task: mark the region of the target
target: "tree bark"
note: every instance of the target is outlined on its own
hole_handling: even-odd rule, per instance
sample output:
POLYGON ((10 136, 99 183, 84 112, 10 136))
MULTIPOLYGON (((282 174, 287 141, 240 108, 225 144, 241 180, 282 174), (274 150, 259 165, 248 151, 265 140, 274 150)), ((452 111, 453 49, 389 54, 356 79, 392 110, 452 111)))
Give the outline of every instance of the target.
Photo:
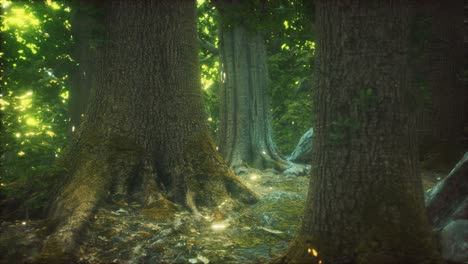
POLYGON ((407 1, 320 0, 315 2, 317 38, 315 72, 314 115, 316 119, 314 131, 311 181, 303 221, 297 236, 284 257, 275 261, 281 263, 369 263, 390 264, 439 263, 432 237, 431 228, 425 214, 417 151, 416 118, 417 112, 413 105, 410 67, 408 60, 409 34, 409 10, 407 1))
POLYGON ((222 81, 220 99, 220 152, 230 167, 236 169, 246 166, 252 166, 261 169, 271 167, 283 170, 290 166, 280 155, 272 139, 271 118, 268 90, 269 82, 265 42, 261 33, 253 26, 248 28, 244 23, 250 19, 247 12, 242 12, 243 2, 218 1, 218 6, 221 13, 221 18, 226 20, 221 22, 220 33, 220 50, 222 69, 222 81))
POLYGON ((72 29, 72 34, 74 42, 74 46, 72 52, 72 56, 77 64, 77 68, 72 71, 70 75, 70 82, 71 80, 69 103, 70 127, 70 131, 73 133, 75 129, 79 127, 82 117, 85 113, 91 85, 92 75, 95 71, 96 48, 97 42, 98 20, 96 16, 91 14, 89 10, 93 9, 97 10, 95 6, 90 2, 81 1, 74 9, 71 22, 73 26, 72 29))
POLYGON ((54 227, 53 232, 45 242, 41 257, 49 263, 65 263, 66 259, 73 258, 74 251, 79 243, 80 233, 104 198, 122 199, 137 199, 147 206, 170 206, 174 202, 184 204, 198 214, 197 206, 214 206, 226 200, 236 203, 234 198, 242 202, 253 202, 258 198, 236 178, 216 151, 207 128, 199 79, 195 17, 195 2, 183 0, 147 1, 109 1, 104 25, 106 29, 105 42, 97 57, 97 64, 87 112, 74 140, 69 147, 64 162, 68 170, 67 180, 51 208, 49 219, 54 227))
POLYGON ((420 131, 421 143, 424 150, 437 143, 445 141, 460 141, 463 135, 463 131, 466 118, 466 99, 467 93, 463 81, 464 59, 463 55, 464 42, 464 4, 462 0, 448 2, 434 1, 416 1, 413 10, 413 38, 418 43, 413 43, 415 51, 422 53, 416 64, 417 85, 422 91, 420 98, 425 98, 424 106, 421 110, 418 127, 420 131))

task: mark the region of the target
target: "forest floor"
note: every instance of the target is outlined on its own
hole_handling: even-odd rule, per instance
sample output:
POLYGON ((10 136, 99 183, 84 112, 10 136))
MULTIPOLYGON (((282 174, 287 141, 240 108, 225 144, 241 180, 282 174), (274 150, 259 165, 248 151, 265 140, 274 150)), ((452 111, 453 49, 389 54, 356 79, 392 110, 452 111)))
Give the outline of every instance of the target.
MULTIPOLYGON (((252 169, 240 176, 247 184, 262 197, 256 204, 243 206, 234 210, 227 205, 222 205, 214 211, 200 211, 204 217, 198 219, 191 213, 185 210, 166 210, 142 208, 139 204, 112 204, 99 210, 84 237, 84 242, 79 251, 79 264, 94 263, 263 263, 285 252, 289 244, 293 239, 299 226, 308 189, 309 177, 286 176, 271 170, 261 171, 252 169)), ((0 263, 24 263, 38 255, 41 243, 44 238, 46 228, 43 221, 17 221, 3 221, 0 225, 0 263)), ((427 190, 446 176, 456 161, 436 163, 441 158, 428 156, 423 163, 422 177, 424 190, 427 190)))
POLYGON ((279 175, 271 171, 250 170, 249 172, 241 176, 250 187, 260 194, 262 198, 258 203, 233 210, 220 208, 213 211, 201 210, 202 218, 196 219, 191 212, 182 210, 163 215, 158 211, 140 208, 138 204, 111 208, 101 209, 96 216, 96 220, 89 229, 87 243, 81 248, 81 263, 263 263, 285 251, 289 243, 293 239, 301 219, 308 185, 308 178, 279 175))
MULTIPOLYGON (((308 189, 309 177, 286 176, 271 170, 261 171, 252 169, 240 176, 262 198, 256 204, 242 206, 234 210, 227 206, 223 211, 222 205, 214 211, 201 210, 200 212, 204 217, 197 219, 192 213, 182 209, 162 212, 158 209, 143 208, 138 204, 115 204, 103 207, 96 214, 84 237, 84 242, 79 251, 79 263, 241 263, 263 263, 285 252, 299 226, 308 189)), ((18 221, 12 222, 3 221, 0 227, 0 263, 22 263, 27 262, 39 254, 40 244, 44 237, 45 227, 42 221, 18 221)))

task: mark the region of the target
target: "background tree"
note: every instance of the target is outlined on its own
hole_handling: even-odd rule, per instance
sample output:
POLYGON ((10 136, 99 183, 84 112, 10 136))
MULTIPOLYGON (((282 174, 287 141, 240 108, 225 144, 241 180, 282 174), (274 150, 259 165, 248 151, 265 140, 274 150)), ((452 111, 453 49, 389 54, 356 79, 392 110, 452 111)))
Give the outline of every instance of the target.
POLYGON ((217 5, 221 18, 219 35, 222 73, 222 80, 220 99, 220 152, 228 164, 235 169, 248 165, 259 168, 274 167, 275 161, 279 164, 285 163, 278 153, 272 139, 270 106, 267 91, 269 84, 265 41, 262 33, 259 29, 259 19, 266 10, 263 3, 259 1, 250 2, 246 1, 219 1, 217 5))
POLYGON ((56 224, 54 230, 45 243, 42 256, 49 261, 62 262, 73 254, 80 232, 99 204, 111 193, 113 199, 133 198, 147 206, 166 207, 173 204, 164 198, 189 206, 198 215, 197 207, 217 205, 226 200, 233 202, 231 195, 243 202, 253 202, 257 197, 235 177, 215 150, 207 128, 200 85, 194 1, 108 1, 104 23, 106 38, 101 49, 97 53, 97 64, 87 112, 74 140, 69 147, 63 162, 67 169, 67 180, 59 191, 50 212, 49 221, 56 224))
MULTIPOLYGON (((264 8, 262 20, 256 19, 256 11, 248 10, 241 15, 252 21, 250 27, 260 32, 264 39, 266 50, 269 75, 268 87, 265 92, 270 99, 269 115, 271 116, 272 134, 273 140, 282 154, 290 153, 303 133, 311 127, 311 99, 309 94, 312 51, 314 46, 309 21, 309 15, 305 12, 301 1, 270 1, 264 8)), ((220 100, 219 96, 220 84, 222 85, 219 60, 219 51, 218 24, 222 24, 216 8, 210 1, 198 0, 198 31, 200 43, 200 51, 202 84, 205 100, 205 107, 208 114, 208 119, 213 135, 218 142, 221 137, 219 132, 220 118, 220 100)), ((260 2, 254 5, 260 6, 260 2)))
MULTIPOLYGON (((220 14, 220 31, 219 31, 222 79, 220 101, 220 151, 230 166, 236 168, 248 165, 259 168, 273 167, 282 170, 290 166, 279 154, 276 146, 273 142, 272 121, 272 115, 273 109, 270 103, 271 85, 268 69, 269 65, 266 38, 271 38, 268 43, 277 54, 272 61, 276 67, 276 73, 281 72, 279 64, 281 55, 278 50, 293 50, 301 46, 297 44, 302 41, 285 41, 278 37, 283 26, 288 29, 291 22, 291 28, 300 24, 301 19, 291 19, 291 14, 299 14, 295 11, 295 4, 287 1, 285 6, 281 1, 274 1, 270 3, 263 1, 216 1, 217 7, 220 14)), ((286 83, 298 85, 301 79, 288 76, 286 83)), ((290 60, 295 56, 289 55, 290 60)), ((294 31, 300 31, 296 27, 294 31)), ((292 126, 296 123, 291 121, 292 126)))
POLYGON ((309 191, 302 225, 295 240, 285 256, 278 262, 291 263, 381 263, 438 263, 429 225, 425 214, 417 151, 416 120, 417 111, 413 106, 412 95, 415 91, 412 86, 409 61, 410 13, 408 3, 401 1, 376 2, 368 1, 316 1, 316 28, 318 37, 315 70, 314 114, 315 118, 312 171, 309 191))

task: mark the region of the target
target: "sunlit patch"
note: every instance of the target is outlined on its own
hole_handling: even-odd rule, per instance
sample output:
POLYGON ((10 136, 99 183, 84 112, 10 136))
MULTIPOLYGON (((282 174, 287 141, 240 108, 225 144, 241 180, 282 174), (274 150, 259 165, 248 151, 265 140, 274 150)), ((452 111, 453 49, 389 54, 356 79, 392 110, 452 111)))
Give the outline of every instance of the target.
POLYGON ((21 151, 16 154, 19 156, 24 156, 25 154, 25 152, 21 151))
MULTIPOLYGON (((24 29, 30 27, 37 27, 40 23, 39 19, 37 19, 33 13, 28 11, 26 6, 26 8, 13 7, 10 12, 4 12, 3 22, 2 23, 1 30, 4 31, 10 30, 12 28, 20 28, 24 29)), ((2 6, 5 5, 6 2, 2 2, 2 6)))
POLYGON ((10 103, 5 100, 1 99, 0 100, 0 108, 1 106, 3 111, 4 107, 10 105, 10 103))
POLYGON ((11 4, 11 1, 1 0, 3 1, 0 1, 1 4, 3 9, 7 9, 11 4))
POLYGON ((55 2, 54 2, 50 0, 46 0, 46 4, 52 8, 53 10, 57 10, 60 9, 60 5, 55 2))
POLYGON ((19 99, 24 99, 33 95, 33 92, 31 91, 29 91, 24 94, 20 96, 15 97, 19 99))
POLYGON ((250 180, 254 181, 259 179, 261 177, 257 174, 253 173, 250 175, 250 180))
POLYGON ((24 227, 27 223, 26 221, 22 221, 21 223, 24 227))
POLYGON ((65 91, 61 93, 60 96, 61 97, 65 100, 67 100, 69 97, 69 91, 65 91))
POLYGON ((39 125, 39 121, 37 119, 30 117, 29 116, 26 120, 26 124, 29 126, 37 126, 39 125))
POLYGON ((65 20, 64 25, 67 30, 71 30, 71 23, 67 20, 65 20))
POLYGON ((26 135, 24 136, 29 137, 34 136, 37 134, 33 132, 28 132, 24 134, 26 135))
POLYGON ((45 134, 51 137, 53 137, 57 135, 52 131, 49 130, 45 132, 45 134))
POLYGON ((220 222, 218 223, 214 223, 211 225, 211 229, 215 231, 221 231, 227 228, 227 224, 220 222))

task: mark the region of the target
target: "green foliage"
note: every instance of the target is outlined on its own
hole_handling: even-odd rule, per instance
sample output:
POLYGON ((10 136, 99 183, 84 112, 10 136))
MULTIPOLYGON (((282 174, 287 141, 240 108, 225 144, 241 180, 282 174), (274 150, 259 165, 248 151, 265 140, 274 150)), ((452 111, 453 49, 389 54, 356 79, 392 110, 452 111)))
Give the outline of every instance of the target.
POLYGON ((3 38, 2 43, 1 63, 2 73, 0 99, 2 132, 0 138, 2 145, 0 162, 1 166, 0 173, 0 196, 16 199, 24 202, 27 207, 32 208, 43 206, 52 183, 51 177, 58 174, 60 168, 54 165, 56 159, 60 155, 67 138, 66 130, 68 121, 67 110, 68 91, 66 86, 68 78, 67 71, 74 65, 68 51, 72 41, 70 33, 71 26, 69 21, 71 9, 64 4, 51 1, 23 1, 13 2, 0 0, 3 8, 1 28, 3 38))
MULTIPOLYGON (((220 73, 219 56, 212 51, 200 45, 200 49, 199 54, 202 90, 205 102, 205 110, 207 114, 208 122, 213 138, 217 139, 216 133, 218 132, 219 120, 219 99, 220 77, 220 73)), ((206 43, 216 49, 218 48, 218 26, 216 22, 218 19, 218 15, 213 5, 211 5, 209 1, 201 0, 197 0, 198 5, 197 28, 199 41, 206 43)))
POLYGON ((313 58, 315 47, 310 19, 306 8, 301 1, 281 1, 279 5, 275 8, 271 27, 266 39, 269 57, 270 91, 274 137, 276 143, 281 153, 285 155, 291 153, 302 135, 312 127, 312 83, 311 79, 313 58))

